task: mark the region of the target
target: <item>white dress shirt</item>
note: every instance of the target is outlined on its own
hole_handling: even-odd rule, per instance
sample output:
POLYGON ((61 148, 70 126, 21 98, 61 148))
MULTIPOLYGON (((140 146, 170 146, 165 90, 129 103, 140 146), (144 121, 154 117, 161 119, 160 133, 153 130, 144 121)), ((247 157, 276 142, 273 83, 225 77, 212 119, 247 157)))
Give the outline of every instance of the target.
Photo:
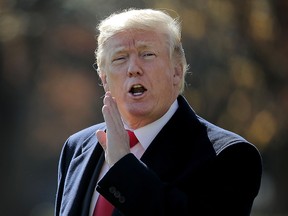
MULTIPOLYGON (((176 111, 178 107, 178 103, 177 98, 173 103, 169 109, 162 117, 155 121, 141 128, 139 128, 135 130, 134 131, 130 129, 125 125, 124 124, 125 129, 127 129, 133 131, 139 142, 129 150, 133 153, 139 160, 145 151, 159 132, 169 120, 173 115, 176 111)), ((95 188, 93 195, 90 206, 90 211, 88 215, 93 216, 93 212, 99 195, 95 188)), ((109 168, 108 164, 105 161, 99 175, 98 181, 101 180, 104 175, 108 172, 109 168)))

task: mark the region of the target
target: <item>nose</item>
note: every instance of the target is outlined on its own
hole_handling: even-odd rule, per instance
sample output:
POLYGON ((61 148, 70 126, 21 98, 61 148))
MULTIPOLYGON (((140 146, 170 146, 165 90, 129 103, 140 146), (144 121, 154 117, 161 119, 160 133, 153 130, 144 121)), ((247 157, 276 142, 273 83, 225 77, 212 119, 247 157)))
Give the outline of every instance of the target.
POLYGON ((129 62, 127 71, 127 75, 130 77, 137 76, 141 76, 143 74, 143 70, 142 70, 140 61, 137 57, 133 57, 129 59, 129 62))

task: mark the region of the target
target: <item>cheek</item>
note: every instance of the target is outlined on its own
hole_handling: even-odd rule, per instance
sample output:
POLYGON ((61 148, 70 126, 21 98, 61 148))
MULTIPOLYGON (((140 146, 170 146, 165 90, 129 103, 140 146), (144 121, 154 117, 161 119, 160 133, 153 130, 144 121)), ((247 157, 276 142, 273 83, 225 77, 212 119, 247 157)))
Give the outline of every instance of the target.
POLYGON ((118 94, 124 90, 123 86, 125 82, 125 81, 124 77, 119 74, 115 75, 117 74, 109 74, 109 75, 106 79, 107 82, 106 87, 107 90, 112 91, 110 92, 114 95, 118 94))
POLYGON ((154 91, 155 91, 162 95, 171 94, 171 92, 173 89, 174 84, 173 83, 172 77, 167 75, 168 74, 162 74, 162 76, 156 76, 158 77, 153 80, 154 91))

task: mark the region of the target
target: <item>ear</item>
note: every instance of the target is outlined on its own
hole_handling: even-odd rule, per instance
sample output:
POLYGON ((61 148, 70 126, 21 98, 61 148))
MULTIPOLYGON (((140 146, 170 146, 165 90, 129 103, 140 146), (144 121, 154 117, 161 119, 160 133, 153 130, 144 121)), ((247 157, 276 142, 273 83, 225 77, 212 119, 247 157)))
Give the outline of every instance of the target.
POLYGON ((183 75, 183 65, 180 63, 175 63, 174 68, 173 81, 174 85, 179 85, 180 81, 181 82, 183 75))
POLYGON ((105 73, 101 73, 100 77, 103 87, 105 91, 105 92, 109 91, 107 79, 107 77, 105 73))

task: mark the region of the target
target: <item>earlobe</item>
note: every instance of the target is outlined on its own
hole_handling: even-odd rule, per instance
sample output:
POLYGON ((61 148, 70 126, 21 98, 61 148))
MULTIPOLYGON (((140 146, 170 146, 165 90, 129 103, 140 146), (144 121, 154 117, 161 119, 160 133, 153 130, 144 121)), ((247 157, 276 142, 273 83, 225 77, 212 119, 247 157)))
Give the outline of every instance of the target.
POLYGON ((106 76, 107 75, 103 74, 100 76, 102 83, 103 87, 105 91, 105 92, 109 91, 108 85, 107 81, 106 76))
POLYGON ((175 65, 174 69, 174 73, 173 77, 174 81, 174 84, 177 85, 180 83, 183 75, 183 69, 182 64, 179 64, 175 65))
POLYGON ((103 83, 103 87, 105 91, 105 92, 109 91, 109 89, 107 83, 104 85, 103 83))

